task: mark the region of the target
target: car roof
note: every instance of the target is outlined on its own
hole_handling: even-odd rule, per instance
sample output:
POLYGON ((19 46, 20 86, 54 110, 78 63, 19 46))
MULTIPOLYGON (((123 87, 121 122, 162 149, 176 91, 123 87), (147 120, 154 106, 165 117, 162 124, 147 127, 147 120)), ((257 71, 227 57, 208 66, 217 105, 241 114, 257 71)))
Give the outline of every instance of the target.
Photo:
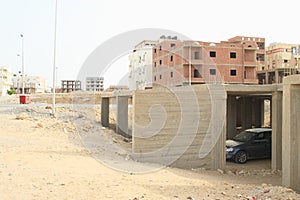
POLYGON ((266 131, 272 131, 272 129, 270 128, 251 128, 253 129, 249 129, 245 130, 248 131, 256 133, 260 133, 266 131))

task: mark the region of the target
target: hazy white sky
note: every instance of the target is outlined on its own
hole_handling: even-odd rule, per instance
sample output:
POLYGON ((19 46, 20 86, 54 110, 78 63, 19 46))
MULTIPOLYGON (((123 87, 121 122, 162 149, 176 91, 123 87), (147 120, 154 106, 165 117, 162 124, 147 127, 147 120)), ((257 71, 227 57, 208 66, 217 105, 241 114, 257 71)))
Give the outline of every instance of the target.
MULTIPOLYGON (((238 35, 265 37, 268 44, 272 42, 300 43, 300 29, 298 25, 298 0, 273 1, 251 0, 252 1, 232 0, 203 1, 197 0, 184 1, 158 0, 145 1, 137 0, 58 0, 57 54, 58 80, 58 86, 61 79, 75 79, 80 68, 91 52, 103 42, 120 33, 141 28, 161 28, 176 31, 196 40, 216 42, 238 35)), ((0 0, 0 25, 1 29, 0 38, 0 66, 7 66, 16 72, 21 69, 21 58, 16 56, 21 53, 21 41, 20 34, 24 34, 25 42, 25 74, 38 75, 46 77, 48 85, 52 85, 53 53, 54 13, 55 0, 0 0)), ((121 72, 126 73, 128 69, 127 56, 113 66, 121 72)), ((107 86, 117 80, 114 72, 105 74, 105 82, 107 86)))

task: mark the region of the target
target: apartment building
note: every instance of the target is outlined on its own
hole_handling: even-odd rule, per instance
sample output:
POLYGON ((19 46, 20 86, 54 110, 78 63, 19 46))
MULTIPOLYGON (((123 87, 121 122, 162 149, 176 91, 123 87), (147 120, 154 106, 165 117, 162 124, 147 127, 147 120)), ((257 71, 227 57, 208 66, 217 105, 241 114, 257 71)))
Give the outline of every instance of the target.
POLYGON ((86 77, 86 91, 97 92, 105 91, 104 90, 104 78, 102 77, 86 77))
POLYGON ((0 96, 4 96, 7 95, 7 90, 10 90, 12 85, 12 72, 6 67, 0 67, 0 96))
POLYGON ((157 41, 149 40, 144 40, 135 46, 133 51, 131 55, 129 57, 130 62, 129 71, 129 86, 130 90, 141 90, 152 87, 152 49, 157 43, 157 41))
POLYGON ((79 80, 62 80, 61 83, 61 87, 62 93, 68 93, 81 90, 81 81, 79 80))
MULTIPOLYGON (((29 76, 25 75, 24 78, 24 93, 26 94, 41 93, 45 93, 46 89, 46 79, 42 77, 38 76, 29 76)), ((21 94, 22 92, 22 76, 18 76, 14 75, 12 79, 13 84, 12 87, 18 94, 21 94)))
POLYGON ((282 83, 285 76, 291 75, 299 73, 300 68, 299 67, 300 49, 300 45, 298 44, 273 43, 268 47, 266 49, 266 61, 267 63, 265 67, 263 68, 258 69, 257 74, 257 76, 259 80, 259 84, 273 84, 282 83))
POLYGON ((251 37, 237 36, 226 41, 222 41, 218 43, 197 41, 185 41, 177 40, 177 38, 161 38, 158 43, 153 49, 153 85, 161 85, 174 86, 199 83, 221 82, 230 83, 257 84, 256 71, 257 68, 264 68, 265 62, 265 38, 251 37))

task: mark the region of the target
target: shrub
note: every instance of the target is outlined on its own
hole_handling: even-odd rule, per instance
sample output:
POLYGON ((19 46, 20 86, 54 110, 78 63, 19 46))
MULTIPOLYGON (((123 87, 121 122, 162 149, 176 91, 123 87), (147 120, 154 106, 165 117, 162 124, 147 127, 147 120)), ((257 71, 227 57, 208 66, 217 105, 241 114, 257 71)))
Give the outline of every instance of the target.
POLYGON ((13 89, 9 90, 7 90, 7 94, 10 95, 16 94, 16 91, 13 89))

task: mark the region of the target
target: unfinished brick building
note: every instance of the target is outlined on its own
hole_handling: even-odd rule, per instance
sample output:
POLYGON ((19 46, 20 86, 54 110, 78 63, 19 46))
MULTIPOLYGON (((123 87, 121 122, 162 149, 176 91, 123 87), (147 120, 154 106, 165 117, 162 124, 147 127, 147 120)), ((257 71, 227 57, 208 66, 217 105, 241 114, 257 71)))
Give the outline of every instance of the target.
POLYGON ((268 47, 266 49, 266 65, 264 68, 258 69, 257 74, 259 80, 259 84, 273 84, 282 83, 285 76, 293 75, 299 73, 300 51, 300 45, 298 44, 273 43, 268 47))
POLYGON ((219 81, 226 83, 258 84, 258 80, 256 76, 256 70, 260 68, 264 68, 265 62, 265 39, 263 38, 238 36, 222 42, 216 43, 197 41, 181 41, 176 38, 161 38, 158 43, 153 49, 153 85, 160 85, 175 86, 198 83, 205 83, 219 81))

